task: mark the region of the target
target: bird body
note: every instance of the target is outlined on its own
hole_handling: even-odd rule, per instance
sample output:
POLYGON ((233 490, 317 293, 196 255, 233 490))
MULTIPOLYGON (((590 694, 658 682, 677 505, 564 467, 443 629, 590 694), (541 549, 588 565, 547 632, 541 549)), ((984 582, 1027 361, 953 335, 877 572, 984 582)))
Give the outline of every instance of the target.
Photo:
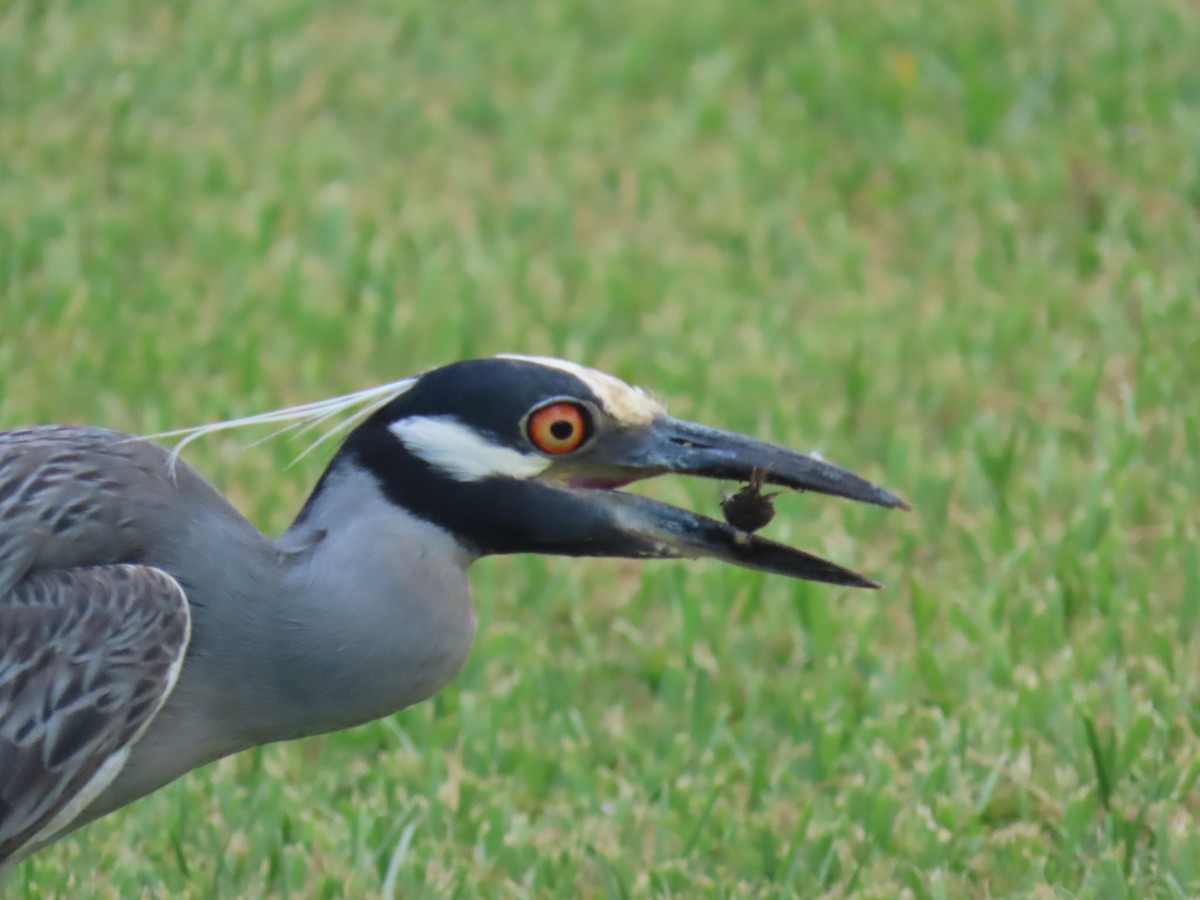
MULTIPOLYGON (((465 574, 472 557, 440 529, 383 500, 369 476, 356 469, 333 473, 303 519, 276 541, 265 538, 185 462, 174 461, 163 447, 115 432, 50 426, 0 434, 0 479, 22 503, 6 508, 0 517, 24 543, 6 546, 5 569, 15 570, 18 557, 32 555, 37 571, 75 573, 135 558, 144 569, 167 574, 186 596, 193 624, 187 664, 168 701, 134 747, 129 763, 88 811, 87 820, 118 808, 204 763, 255 745, 341 729, 373 720, 431 696, 455 675, 467 657, 474 630, 474 615, 465 574), (36 528, 34 510, 70 508, 56 493, 73 484, 79 520, 36 528), (354 573, 354 591, 344 589, 348 571, 354 573)), ((89 595, 64 582, 61 593, 80 602, 89 595)))
POLYGON ((466 570, 482 554, 524 552, 633 557, 709 556, 798 577, 867 586, 874 583, 831 563, 691 513, 611 488, 673 470, 713 477, 739 477, 766 462, 767 481, 896 506, 902 501, 842 469, 736 435, 670 419, 659 404, 611 376, 558 360, 499 358, 455 364, 371 393, 368 417, 349 434, 291 527, 276 540, 265 537, 192 468, 155 442, 97 428, 38 426, 0 433, 0 864, 20 858, 63 833, 143 796, 199 765, 253 746, 346 728, 379 718, 432 696, 455 676, 467 658, 476 626, 466 570))

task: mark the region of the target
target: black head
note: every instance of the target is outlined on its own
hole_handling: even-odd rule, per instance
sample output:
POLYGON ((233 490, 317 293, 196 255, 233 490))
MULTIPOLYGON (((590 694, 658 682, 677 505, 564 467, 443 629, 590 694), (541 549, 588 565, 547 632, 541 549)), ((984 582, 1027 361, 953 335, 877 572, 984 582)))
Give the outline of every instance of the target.
POLYGON ((709 556, 794 577, 861 586, 875 586, 867 578, 805 553, 764 539, 721 522, 615 489, 637 480, 669 472, 746 481, 757 469, 767 483, 831 494, 885 506, 905 506, 887 491, 824 461, 732 433, 673 419, 655 399, 611 376, 561 360, 508 356, 457 362, 418 377, 350 434, 329 468, 354 465, 371 473, 388 499, 411 513, 443 528, 476 555, 530 552, 582 556, 645 557, 709 556))

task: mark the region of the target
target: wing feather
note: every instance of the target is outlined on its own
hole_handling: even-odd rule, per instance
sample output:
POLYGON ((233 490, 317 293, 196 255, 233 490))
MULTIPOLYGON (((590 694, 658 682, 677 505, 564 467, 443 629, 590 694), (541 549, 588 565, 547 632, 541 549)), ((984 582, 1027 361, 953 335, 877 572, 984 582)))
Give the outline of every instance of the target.
POLYGON ((188 605, 180 585, 164 571, 149 566, 109 565, 31 573, 0 597, 0 866, 28 845, 41 842, 68 825, 117 775, 131 748, 168 697, 176 679, 191 631, 188 605))

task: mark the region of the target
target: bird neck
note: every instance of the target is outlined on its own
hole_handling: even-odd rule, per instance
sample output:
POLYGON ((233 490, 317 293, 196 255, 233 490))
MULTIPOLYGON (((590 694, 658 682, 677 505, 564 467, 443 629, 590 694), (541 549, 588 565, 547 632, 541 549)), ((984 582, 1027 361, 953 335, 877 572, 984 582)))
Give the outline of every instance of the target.
POLYGON ((338 730, 385 716, 429 697, 448 682, 464 664, 473 638, 475 620, 466 571, 473 559, 447 532, 415 517, 384 497, 370 473, 344 459, 333 461, 298 521, 274 543, 257 536, 250 551, 242 534, 234 547, 220 517, 209 517, 215 536, 204 537, 204 518, 191 528, 189 546, 206 546, 205 552, 189 554, 184 584, 206 585, 207 593, 192 592, 194 636, 173 697, 160 715, 164 729, 177 708, 205 718, 186 725, 224 740, 214 754, 221 755, 253 745, 338 730))
POLYGON ((384 496, 372 475, 345 459, 333 463, 301 518, 276 542, 283 555, 279 600, 273 613, 277 627, 266 677, 277 700, 271 704, 276 711, 257 738, 275 740, 339 729, 379 718, 430 697, 458 673, 469 651, 476 625, 466 572, 473 559, 449 533, 406 512, 384 496))
POLYGON ((213 493, 211 507, 193 508, 179 526, 187 552, 175 552, 167 541, 158 562, 185 585, 192 608, 192 640, 174 692, 135 748, 127 768, 77 823, 81 824, 148 793, 196 766, 255 745, 343 729, 386 716, 431 696, 457 674, 469 653, 475 622, 466 571, 473 558, 445 531, 410 515, 381 495, 370 473, 336 460, 301 518, 276 542, 268 541, 213 493))

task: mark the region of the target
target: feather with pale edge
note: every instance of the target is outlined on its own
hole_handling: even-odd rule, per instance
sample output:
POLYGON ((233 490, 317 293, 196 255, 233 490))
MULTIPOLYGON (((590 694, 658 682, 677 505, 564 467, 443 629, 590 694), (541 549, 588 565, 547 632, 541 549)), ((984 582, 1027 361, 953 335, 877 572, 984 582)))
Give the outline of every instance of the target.
POLYGON ((0 596, 0 815, 0 865, 49 838, 66 826, 117 776, 131 747, 158 711, 174 686, 189 636, 190 620, 186 600, 178 583, 163 571, 148 566, 114 565, 34 573, 0 596))

